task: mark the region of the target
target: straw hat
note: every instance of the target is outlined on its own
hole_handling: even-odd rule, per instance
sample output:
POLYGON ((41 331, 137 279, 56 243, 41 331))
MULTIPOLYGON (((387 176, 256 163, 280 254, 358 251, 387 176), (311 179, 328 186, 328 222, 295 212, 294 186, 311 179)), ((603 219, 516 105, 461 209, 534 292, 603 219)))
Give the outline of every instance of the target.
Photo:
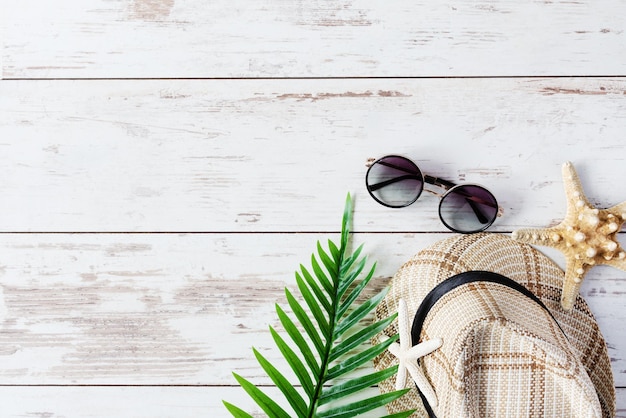
POLYGON ((374 361, 378 370, 401 363, 398 374, 378 386, 383 393, 405 386, 413 389, 388 407, 390 413, 413 409, 417 410, 413 416, 447 418, 528 417, 613 417, 615 413, 615 388, 607 348, 596 321, 585 301, 579 296, 572 311, 564 311, 559 304, 564 272, 538 250, 499 234, 479 234, 453 236, 443 240, 420 252, 401 267, 392 279, 390 291, 375 311, 378 320, 400 311, 398 319, 376 338, 375 343, 399 333, 402 338, 374 361))

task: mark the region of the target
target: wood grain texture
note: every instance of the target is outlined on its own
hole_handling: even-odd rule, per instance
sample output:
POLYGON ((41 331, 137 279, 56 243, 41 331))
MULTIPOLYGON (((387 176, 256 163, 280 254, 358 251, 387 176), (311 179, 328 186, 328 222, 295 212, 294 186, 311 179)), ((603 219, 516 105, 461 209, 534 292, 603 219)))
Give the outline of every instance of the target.
POLYGON ((263 80, 73 81, 3 81, 0 86, 0 163, 3 168, 0 211, 0 231, 150 231, 279 232, 325 231, 334 228, 335 214, 341 211, 345 194, 352 191, 360 200, 355 231, 446 231, 437 218, 437 198, 428 195, 409 208, 393 211, 375 204, 364 189, 365 159, 400 152, 416 161, 425 172, 455 181, 481 183, 493 191, 506 213, 492 228, 497 231, 554 224, 565 214, 565 201, 559 165, 573 160, 590 200, 598 207, 608 207, 626 199, 616 180, 623 174, 626 115, 626 81, 619 78, 533 78, 527 79, 263 80))
MULTIPOLYGON (((267 326, 278 326, 274 303, 286 306, 283 287, 295 288, 294 272, 301 263, 307 264, 317 240, 338 237, 324 234, 11 234, 3 234, 0 251, 3 256, 0 278, 0 379, 3 384, 20 385, 102 385, 233 385, 232 370, 261 384, 271 384, 252 355, 251 346, 257 347, 269 360, 282 364, 281 357, 270 337, 267 326)), ((626 348, 620 343, 626 339, 621 310, 626 283, 621 273, 615 270, 598 268, 589 273, 582 290, 606 337, 617 386, 626 386, 626 348)), ((368 291, 372 294, 385 287, 396 270, 416 252, 449 234, 355 234, 355 244, 365 243, 371 262, 378 261, 377 273, 368 291)))
POLYGON ((215 0, 209 2, 198 0, 66 0, 43 4, 35 0, 23 0, 3 9, 4 45, 2 52, 4 78, 103 78, 276 77, 467 76, 572 75, 626 75, 625 3, 619 0, 538 1, 534 2, 456 0, 451 2, 344 0, 320 1, 215 0))

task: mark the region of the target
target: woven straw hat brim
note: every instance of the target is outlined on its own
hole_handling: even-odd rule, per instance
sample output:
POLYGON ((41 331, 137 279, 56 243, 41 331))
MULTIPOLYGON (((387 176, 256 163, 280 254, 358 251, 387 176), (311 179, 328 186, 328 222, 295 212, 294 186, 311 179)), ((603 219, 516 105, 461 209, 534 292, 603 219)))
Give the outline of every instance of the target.
MULTIPOLYGON (((579 296, 572 311, 564 311, 559 304, 564 273, 556 264, 531 246, 517 242, 502 234, 481 233, 469 235, 457 235, 438 242, 416 254, 400 268, 391 280, 391 289, 376 311, 376 319, 385 318, 397 312, 399 299, 405 299, 411 319, 426 295, 441 282, 460 273, 479 270, 497 273, 516 281, 531 291, 548 309, 567 337, 573 355, 579 359, 596 391, 604 418, 615 416, 615 394, 613 377, 606 345, 597 323, 585 301, 579 296)), ((389 412, 393 413, 410 409, 416 409, 415 417, 429 418, 417 391, 412 385, 411 392, 389 406, 389 412)), ((382 369, 398 363, 390 352, 385 352, 375 360, 375 368, 382 369)), ((384 394, 395 389, 395 378, 391 378, 378 386, 384 394)), ((388 336, 394 335, 398 332, 396 320, 382 333, 388 336)))

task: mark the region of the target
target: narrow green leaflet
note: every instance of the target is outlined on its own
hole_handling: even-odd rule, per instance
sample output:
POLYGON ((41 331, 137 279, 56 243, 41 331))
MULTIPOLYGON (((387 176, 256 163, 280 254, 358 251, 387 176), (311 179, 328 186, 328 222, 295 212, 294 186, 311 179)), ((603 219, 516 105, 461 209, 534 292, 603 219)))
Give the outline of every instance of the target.
POLYGON ((282 324, 286 331, 298 347, 310 369, 313 375, 319 375, 320 370, 319 365, 310 347, 291 319, 282 309, 279 305, 276 305, 276 310, 282 324))
POLYGON ((368 341, 381 332, 394 320, 391 317, 372 324, 354 334, 334 347, 330 355, 331 361, 336 360, 353 349, 357 348, 359 345, 368 341))
POLYGON ((407 410, 409 411, 405 411, 392 414, 381 417, 382 418, 407 418, 413 414, 417 410, 407 410))
POLYGON ((337 317, 341 318, 348 309, 357 298, 373 276, 374 272, 374 265, 367 276, 357 285, 355 287, 346 298, 343 299, 341 305, 338 310, 337 317))
MULTIPOLYGON (((355 377, 351 372, 373 360, 397 340, 397 336, 372 346, 371 339, 395 320, 395 315, 380 321, 368 323, 367 319, 385 296, 387 288, 362 303, 356 302, 374 275, 375 264, 366 269, 367 259, 362 255, 363 245, 350 252, 350 227, 352 220, 352 200, 348 194, 343 214, 339 246, 329 239, 327 250, 318 241, 309 268, 301 265, 295 275, 299 295, 285 289, 288 310, 276 304, 276 311, 287 338, 283 338, 277 330, 270 326, 270 333, 284 360, 282 371, 254 348, 253 353, 263 370, 282 394, 282 399, 272 399, 257 386, 233 372, 238 383, 270 418, 342 418, 355 417, 383 406, 403 396, 407 390, 396 391, 373 396, 366 390, 397 373, 397 366, 355 377)), ((235 418, 249 418, 253 415, 224 400, 224 406, 235 418)), ((414 411, 404 411, 385 417, 396 418, 408 417, 414 411)))
POLYGON ((364 258, 353 271, 347 276, 346 280, 343 281, 342 285, 339 289, 338 295, 341 299, 345 293, 350 287, 356 278, 360 275, 366 264, 366 260, 364 258))
POLYGON ((278 404, 250 382, 235 373, 232 373, 240 385, 264 411, 269 417, 284 418, 290 418, 290 415, 281 408, 278 404))
POLYGON ((316 416, 320 418, 348 418, 356 416, 380 407, 399 398, 409 391, 409 389, 405 389, 405 390, 390 392, 352 403, 319 413, 316 416))
POLYGON ((367 301, 354 310, 348 315, 344 318, 341 321, 336 328, 334 334, 335 336, 339 336, 349 329, 350 329, 360 321, 378 305, 382 301, 384 297, 387 292, 383 291, 378 294, 367 301))
POLYGON ((255 349, 253 349, 256 358, 265 371, 275 384, 283 393, 288 401, 299 417, 305 417, 307 412, 307 405, 298 392, 280 372, 269 362, 255 349))
POLYGON ((319 286, 317 282, 305 270, 302 276, 297 272, 295 273, 297 283, 299 288, 305 284, 300 282, 306 281, 306 283, 311 289, 317 298, 324 308, 328 315, 331 311, 331 307, 330 303, 324 295, 322 290, 319 286))
POLYGON ((289 365, 296 375, 300 383, 309 397, 310 399, 314 398, 317 388, 315 388, 311 381, 311 377, 307 371, 304 365, 296 354, 275 330, 270 327, 270 331, 275 342, 289 365))
POLYGON ((223 401, 223 403, 228 410, 234 417, 239 418, 254 418, 254 417, 241 409, 225 401, 223 401))
POLYGON ((324 389, 320 398, 320 405, 327 403, 333 400, 341 398, 358 391, 377 384, 397 373, 397 366, 396 366, 366 375, 357 377, 342 383, 334 385, 328 389, 324 389))
POLYGON ((365 364, 367 362, 371 361, 386 350, 390 345, 397 341, 398 337, 398 333, 397 335, 377 345, 371 347, 363 351, 358 352, 350 357, 344 357, 341 362, 337 364, 328 370, 327 379, 332 380, 339 376, 346 374, 365 364))
POLYGON ((285 291, 286 297, 289 305, 299 321, 304 326, 306 331, 310 338, 314 338, 321 337, 318 331, 318 327, 322 335, 326 335, 330 332, 330 327, 326 320, 322 320, 314 315, 314 319, 318 320, 317 323, 317 327, 313 324, 307 312, 287 288, 285 291))

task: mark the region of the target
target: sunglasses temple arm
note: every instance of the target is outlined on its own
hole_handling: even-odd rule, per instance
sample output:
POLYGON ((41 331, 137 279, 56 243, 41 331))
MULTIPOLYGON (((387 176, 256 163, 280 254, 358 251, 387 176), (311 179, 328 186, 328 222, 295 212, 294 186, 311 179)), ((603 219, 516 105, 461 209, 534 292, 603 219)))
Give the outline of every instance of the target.
POLYGON ((473 200, 466 198, 466 200, 474 212, 478 219, 480 223, 485 224, 489 222, 489 219, 487 219, 480 209, 473 200))
MULTIPOLYGON (((449 189, 457 185, 452 182, 439 178, 427 175, 424 176, 424 181, 430 184, 436 185, 444 188, 449 189)), ((468 196, 466 200, 481 223, 484 224, 490 222, 480 209, 480 207, 468 196)))
POLYGON ((375 191, 387 186, 401 181, 408 180, 421 180, 421 177, 416 175, 406 175, 397 177, 378 183, 366 185, 370 191, 375 191))

